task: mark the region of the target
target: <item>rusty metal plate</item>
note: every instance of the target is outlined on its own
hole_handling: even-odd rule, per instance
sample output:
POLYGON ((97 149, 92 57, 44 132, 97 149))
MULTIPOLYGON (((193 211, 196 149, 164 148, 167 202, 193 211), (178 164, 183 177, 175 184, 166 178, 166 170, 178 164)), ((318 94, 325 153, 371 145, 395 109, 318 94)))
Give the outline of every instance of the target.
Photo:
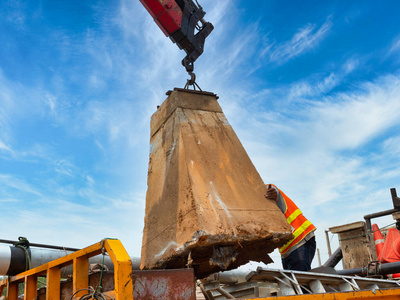
POLYGON ((133 299, 138 300, 144 299, 149 300, 155 299, 160 300, 196 300, 195 291, 195 279, 193 269, 173 269, 171 270, 154 270, 138 271, 134 270, 132 274, 133 284, 133 299))

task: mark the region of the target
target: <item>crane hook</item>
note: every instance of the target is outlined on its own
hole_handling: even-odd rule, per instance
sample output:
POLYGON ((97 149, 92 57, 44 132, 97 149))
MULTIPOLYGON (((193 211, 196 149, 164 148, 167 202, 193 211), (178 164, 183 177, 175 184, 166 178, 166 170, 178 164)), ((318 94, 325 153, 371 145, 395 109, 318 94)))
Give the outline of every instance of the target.
POLYGON ((198 84, 195 82, 196 78, 196 77, 195 73, 192 72, 190 73, 189 74, 191 78, 187 80, 187 82, 184 88, 185 89, 189 89, 190 86, 193 86, 193 89, 196 90, 196 86, 200 91, 202 91, 198 84))
POLYGON ((194 68, 194 63, 191 61, 186 57, 182 60, 182 64, 186 69, 186 70, 190 76, 190 79, 188 79, 184 89, 189 89, 190 86, 193 86, 193 89, 196 90, 196 86, 201 92, 202 90, 195 81, 196 80, 196 76, 194 72, 193 74, 194 68))

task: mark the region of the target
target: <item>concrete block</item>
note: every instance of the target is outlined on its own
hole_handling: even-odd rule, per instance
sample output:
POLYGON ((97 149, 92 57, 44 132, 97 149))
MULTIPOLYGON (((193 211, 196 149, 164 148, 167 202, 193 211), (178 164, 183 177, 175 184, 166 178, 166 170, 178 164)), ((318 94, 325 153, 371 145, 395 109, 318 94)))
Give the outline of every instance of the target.
POLYGON ((330 233, 338 234, 340 246, 342 250, 343 256, 343 265, 344 269, 353 269, 362 267, 367 266, 369 262, 376 260, 376 252, 373 237, 371 234, 367 234, 368 230, 367 230, 365 222, 360 221, 356 222, 333 227, 328 229, 332 232, 330 233))
POLYGON ((291 239, 291 230, 285 218, 275 203, 264 198, 266 190, 264 183, 222 111, 214 95, 179 91, 173 91, 151 118, 150 154, 148 176, 148 188, 146 198, 146 213, 141 256, 141 269, 194 267, 196 277, 201 278, 218 271, 234 268, 252 260, 268 263, 272 261, 268 254, 291 239))

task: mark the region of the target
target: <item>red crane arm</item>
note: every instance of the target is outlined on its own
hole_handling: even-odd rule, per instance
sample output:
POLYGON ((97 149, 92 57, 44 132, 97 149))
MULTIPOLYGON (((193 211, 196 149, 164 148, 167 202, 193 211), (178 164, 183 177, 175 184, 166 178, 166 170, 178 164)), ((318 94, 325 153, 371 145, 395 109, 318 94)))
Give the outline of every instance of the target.
POLYGON ((182 22, 182 11, 178 4, 173 0, 140 0, 140 1, 154 19, 154 20, 167 37, 171 36, 175 32, 181 28, 182 22))
POLYGON ((191 0, 140 0, 140 1, 148 11, 156 23, 164 33, 168 37, 182 49, 186 52, 186 56, 182 62, 189 74, 192 74, 193 70, 193 64, 203 52, 206 37, 210 34, 214 27, 211 23, 207 22, 203 19, 205 13, 196 0, 196 3, 191 0))

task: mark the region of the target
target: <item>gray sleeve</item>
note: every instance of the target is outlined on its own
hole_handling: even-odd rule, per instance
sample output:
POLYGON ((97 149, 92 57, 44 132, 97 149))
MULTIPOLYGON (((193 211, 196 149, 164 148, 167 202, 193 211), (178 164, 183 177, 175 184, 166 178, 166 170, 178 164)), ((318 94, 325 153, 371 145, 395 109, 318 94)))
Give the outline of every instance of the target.
POLYGON ((277 204, 280 209, 282 213, 285 213, 287 209, 286 202, 285 202, 283 197, 279 191, 278 189, 278 197, 277 204))

